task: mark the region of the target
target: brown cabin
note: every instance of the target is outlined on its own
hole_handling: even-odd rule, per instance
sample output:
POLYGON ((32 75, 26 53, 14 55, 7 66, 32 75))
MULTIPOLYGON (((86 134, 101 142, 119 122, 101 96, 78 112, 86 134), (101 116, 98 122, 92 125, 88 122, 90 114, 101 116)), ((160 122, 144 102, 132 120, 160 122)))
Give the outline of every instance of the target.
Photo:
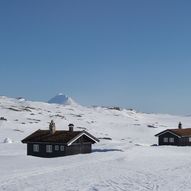
POLYGON ((157 134, 154 136, 158 137, 158 144, 161 145, 166 145, 183 146, 191 146, 191 128, 187 128, 183 129, 181 123, 179 123, 179 128, 177 129, 168 129, 157 134))
POLYGON ((68 131, 64 130, 56 130, 55 124, 52 120, 49 127, 49 130, 38 130, 29 136, 22 140, 22 143, 26 143, 27 145, 27 155, 29 155, 39 157, 43 157, 48 158, 65 156, 69 155, 80 154, 91 153, 92 151, 92 144, 99 142, 99 140, 87 132, 85 131, 74 131, 74 126, 73 124, 69 124, 69 129, 68 131))

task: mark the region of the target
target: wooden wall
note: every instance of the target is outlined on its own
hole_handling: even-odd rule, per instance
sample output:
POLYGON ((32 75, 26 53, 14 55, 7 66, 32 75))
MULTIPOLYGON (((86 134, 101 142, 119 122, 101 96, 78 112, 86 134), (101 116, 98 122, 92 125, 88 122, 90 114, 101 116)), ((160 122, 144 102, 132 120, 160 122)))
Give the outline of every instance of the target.
POLYGON ((180 138, 168 132, 164 134, 163 134, 158 137, 159 143, 159 145, 170 145, 185 146, 191 146, 191 142, 189 142, 189 137, 182 137, 180 138), (171 142, 166 143, 164 142, 164 138, 169 138, 167 139, 172 138, 174 138, 174 143, 169 143, 171 142))
POLYGON ((91 153, 92 149, 92 147, 91 143, 76 143, 70 146, 67 146, 63 144, 46 144, 32 143, 28 143, 27 146, 27 155, 31 155, 33 156, 49 158, 54 157, 58 157, 77 154, 83 153, 81 154, 90 153, 91 153), (52 145, 52 153, 47 153, 46 150, 46 145, 52 145), (33 144, 38 144, 39 146, 39 152, 34 152, 33 149, 33 144), (59 146, 59 151, 56 151, 55 148, 56 145, 63 146, 64 146, 64 151, 61 151, 59 146))

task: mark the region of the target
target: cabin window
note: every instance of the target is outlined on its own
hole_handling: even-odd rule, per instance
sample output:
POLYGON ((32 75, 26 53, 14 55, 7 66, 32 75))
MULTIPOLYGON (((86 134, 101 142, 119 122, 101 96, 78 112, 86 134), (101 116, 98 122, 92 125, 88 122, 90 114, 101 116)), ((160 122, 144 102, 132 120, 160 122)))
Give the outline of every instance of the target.
POLYGON ((33 151, 35 152, 39 152, 39 145, 38 144, 34 144, 33 147, 33 151))
POLYGON ((60 150, 63 151, 64 151, 65 147, 64 149, 64 146, 60 146, 60 150))
POLYGON ((174 143, 174 138, 169 138, 169 142, 172 143, 174 143))
POLYGON ((189 142, 191 142, 191 137, 189 137, 189 142))
POLYGON ((59 145, 55 145, 55 151, 59 151, 59 145))
POLYGON ((164 143, 168 143, 168 138, 164 137, 166 138, 163 139, 164 143))
POLYGON ((46 152, 48 153, 52 153, 52 145, 46 145, 46 152))

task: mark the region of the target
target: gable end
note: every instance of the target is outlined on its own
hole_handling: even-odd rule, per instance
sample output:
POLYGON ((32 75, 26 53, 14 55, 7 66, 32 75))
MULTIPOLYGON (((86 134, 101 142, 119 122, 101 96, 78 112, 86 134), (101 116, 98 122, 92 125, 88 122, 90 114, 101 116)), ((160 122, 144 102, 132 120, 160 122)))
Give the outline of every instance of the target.
POLYGON ((164 134, 169 133, 179 138, 180 138, 182 137, 169 130, 166 130, 160 133, 155 135, 157 137, 158 137, 164 134))
POLYGON ((77 140, 81 137, 85 135, 86 136, 94 142, 96 143, 100 141, 99 140, 88 133, 86 133, 85 131, 81 133, 72 139, 67 143, 67 146, 70 146, 71 145, 77 140))

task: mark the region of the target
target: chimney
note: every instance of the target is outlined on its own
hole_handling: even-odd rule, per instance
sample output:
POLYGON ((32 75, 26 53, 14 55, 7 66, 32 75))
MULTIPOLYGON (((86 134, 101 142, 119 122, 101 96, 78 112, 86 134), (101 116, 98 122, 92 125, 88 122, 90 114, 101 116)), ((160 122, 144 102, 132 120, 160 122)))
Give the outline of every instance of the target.
POLYGON ((53 120, 52 119, 49 125, 49 128, 50 132, 52 135, 56 132, 56 128, 55 124, 53 120))
POLYGON ((68 125, 69 127, 69 131, 72 132, 74 131, 74 124, 70 124, 68 125))
POLYGON ((178 127, 180 129, 182 129, 182 124, 183 123, 179 122, 178 127))

